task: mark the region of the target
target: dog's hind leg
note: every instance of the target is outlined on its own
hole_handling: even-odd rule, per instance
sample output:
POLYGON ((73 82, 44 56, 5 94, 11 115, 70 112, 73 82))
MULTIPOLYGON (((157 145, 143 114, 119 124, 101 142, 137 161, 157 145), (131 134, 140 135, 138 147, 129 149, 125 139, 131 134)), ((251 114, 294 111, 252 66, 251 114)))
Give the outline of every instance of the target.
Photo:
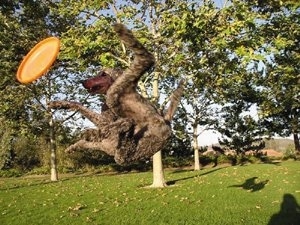
POLYGON ((79 140, 79 141, 72 145, 68 147, 65 151, 65 152, 70 153, 72 153, 76 151, 87 150, 85 149, 92 150, 102 151, 109 155, 114 156, 115 152, 115 148, 112 145, 112 143, 100 142, 94 142, 83 140, 79 140))
POLYGON ((134 59, 129 68, 128 68, 123 72, 122 76, 119 76, 112 85, 107 92, 107 96, 106 103, 110 109, 114 111, 117 115, 121 112, 118 111, 119 102, 119 98, 125 93, 136 92, 137 83, 140 77, 149 69, 154 65, 155 61, 154 56, 149 52, 147 50, 134 36, 131 31, 121 24, 115 24, 114 27, 115 31, 119 37, 129 49, 133 51, 134 55, 134 59))
POLYGON ((116 121, 112 123, 102 127, 98 129, 88 129, 83 132, 81 136, 81 140, 70 146, 66 150, 67 153, 71 153, 75 151, 85 150, 86 149, 102 151, 108 154, 113 156, 118 148, 119 150, 121 143, 123 148, 128 141, 127 139, 129 136, 132 140, 134 129, 134 123, 129 119, 125 118, 121 118, 116 121))
POLYGON ((162 123, 158 118, 153 120, 148 126, 144 128, 144 132, 140 132, 136 133, 133 139, 137 141, 134 143, 129 141, 120 147, 116 150, 115 157, 116 162, 120 164, 129 164, 136 161, 150 158, 154 154, 164 148, 172 134, 170 123, 174 115, 179 103, 184 90, 185 81, 181 80, 176 90, 172 94, 170 98, 170 104, 168 108, 164 117, 166 123, 162 123))

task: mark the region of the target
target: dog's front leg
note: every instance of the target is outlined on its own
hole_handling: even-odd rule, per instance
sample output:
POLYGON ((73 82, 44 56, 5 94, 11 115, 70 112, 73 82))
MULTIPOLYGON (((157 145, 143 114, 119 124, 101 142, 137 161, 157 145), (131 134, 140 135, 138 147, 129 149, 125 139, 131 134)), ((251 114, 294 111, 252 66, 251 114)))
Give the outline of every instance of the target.
POLYGON ((100 127, 104 124, 107 124, 109 119, 101 114, 94 112, 77 102, 63 101, 51 101, 53 102, 49 102, 48 106, 53 109, 65 109, 73 111, 77 111, 87 118, 98 127, 100 127))

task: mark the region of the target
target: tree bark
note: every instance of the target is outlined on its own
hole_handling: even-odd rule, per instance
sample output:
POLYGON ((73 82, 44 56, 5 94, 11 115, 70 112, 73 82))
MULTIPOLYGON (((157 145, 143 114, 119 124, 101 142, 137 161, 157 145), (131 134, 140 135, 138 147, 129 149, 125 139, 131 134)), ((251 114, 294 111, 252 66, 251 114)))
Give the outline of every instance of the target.
MULTIPOLYGON (((159 187, 163 187, 167 186, 164 178, 164 174, 162 160, 162 155, 161 150, 153 155, 153 182, 151 186, 152 187, 158 188, 159 187)), ((158 100, 159 91, 158 90, 158 79, 159 75, 158 72, 155 72, 153 83, 153 98, 156 100, 158 100)))
MULTIPOLYGON (((46 109, 49 123, 49 127, 50 145, 50 180, 53 181, 58 181, 57 163, 56 154, 56 143, 55 128, 53 114, 50 107, 49 106, 45 106, 47 107, 46 109)), ((50 102, 52 90, 51 80, 52 79, 48 78, 48 91, 46 95, 46 104, 48 105, 49 101, 50 102)))
POLYGON ((199 171, 200 169, 199 154, 199 149, 198 148, 194 148, 194 169, 195 171, 199 171))
POLYGON ((149 187, 158 188, 166 187, 167 185, 164 178, 164 173, 162 161, 162 155, 161 150, 153 155, 153 182, 151 186, 149 187))
POLYGON ((196 123, 193 127, 193 140, 194 156, 194 170, 196 171, 200 170, 199 153, 198 135, 197 125, 196 123))
POLYGON ((295 151, 298 153, 300 153, 300 144, 299 137, 297 133, 294 133, 293 136, 295 148, 295 151))
POLYGON ((56 154, 56 143, 55 132, 55 128, 52 114, 50 110, 49 109, 50 113, 49 125, 50 139, 50 162, 51 174, 51 178, 50 176, 51 181, 58 181, 57 163, 56 154))

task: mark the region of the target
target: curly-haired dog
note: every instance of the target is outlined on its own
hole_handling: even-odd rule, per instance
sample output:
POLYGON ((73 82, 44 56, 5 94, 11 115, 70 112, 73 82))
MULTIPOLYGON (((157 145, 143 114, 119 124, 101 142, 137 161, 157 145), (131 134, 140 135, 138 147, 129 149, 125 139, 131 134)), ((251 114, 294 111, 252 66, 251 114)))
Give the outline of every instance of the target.
POLYGON ((60 108, 78 111, 96 125, 98 129, 89 129, 84 132, 83 138, 76 143, 70 146, 66 151, 73 151, 79 149, 93 149, 103 151, 110 155, 114 156, 116 162, 120 164, 127 164, 139 160, 148 158, 158 151, 162 150, 170 137, 172 132, 171 131, 170 122, 174 114, 183 91, 183 81, 180 82, 179 86, 172 95, 170 105, 165 115, 163 115, 146 99, 141 96, 136 90, 138 81, 143 74, 153 66, 155 61, 153 56, 133 35, 131 31, 121 24, 115 24, 114 29, 121 40, 134 54, 134 58, 129 68, 123 71, 112 69, 101 71, 98 75, 83 82, 83 86, 91 93, 96 94, 106 94, 106 101, 102 109, 102 113, 97 113, 90 110, 79 103, 64 101, 53 101, 48 106, 52 108, 60 108))

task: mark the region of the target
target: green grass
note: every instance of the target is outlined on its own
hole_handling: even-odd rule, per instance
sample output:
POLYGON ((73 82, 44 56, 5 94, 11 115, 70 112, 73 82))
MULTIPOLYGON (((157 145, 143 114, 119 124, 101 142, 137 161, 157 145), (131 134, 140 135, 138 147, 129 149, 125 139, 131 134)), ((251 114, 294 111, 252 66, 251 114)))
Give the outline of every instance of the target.
POLYGON ((260 225, 265 224, 274 225, 279 224, 283 225, 299 223, 300 219, 299 209, 300 195, 300 162, 291 161, 278 164, 255 164, 251 165, 210 168, 199 171, 166 171, 165 174, 169 187, 161 189, 144 188, 152 182, 152 172, 111 175, 103 175, 68 177, 61 178, 59 182, 51 183, 44 177, 34 177, 8 178, 0 179, 0 225, 7 225, 22 224, 26 225, 51 224, 67 225, 74 224, 103 224, 107 225, 120 224, 136 225, 153 224, 158 225, 162 224, 175 225, 185 224, 210 225, 237 225, 241 224, 250 225, 260 225))

